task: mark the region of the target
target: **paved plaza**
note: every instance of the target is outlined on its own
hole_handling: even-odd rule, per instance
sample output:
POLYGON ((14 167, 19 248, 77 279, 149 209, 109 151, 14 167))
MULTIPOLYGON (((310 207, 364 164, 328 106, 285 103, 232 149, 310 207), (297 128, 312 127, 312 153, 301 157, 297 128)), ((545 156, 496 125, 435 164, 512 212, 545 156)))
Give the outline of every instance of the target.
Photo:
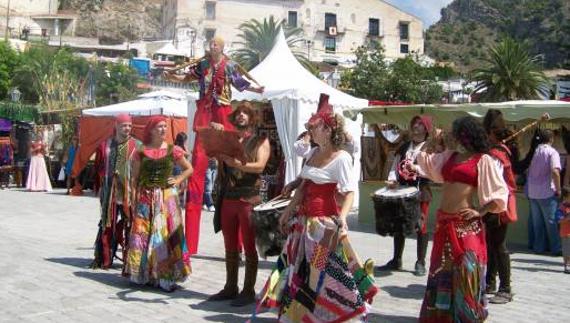
MULTIPOLYGON (((156 289, 136 286, 120 275, 120 266, 107 270, 92 270, 87 267, 91 263, 99 215, 98 200, 92 196, 72 197, 64 195, 64 189, 51 193, 31 193, 14 189, 0 191, 0 322, 9 322, 245 322, 254 307, 231 308, 227 302, 217 303, 207 302, 206 298, 223 287, 224 281, 223 243, 221 234, 213 235, 212 213, 203 212, 200 253, 192 259, 193 273, 180 289, 172 293, 163 293, 156 289)), ((489 322, 570 322, 570 276, 562 273, 561 258, 514 252, 512 256, 513 282, 515 301, 506 305, 490 305, 489 322)), ((374 302, 370 322, 415 322, 421 305, 426 278, 413 276, 412 272, 415 259, 415 240, 408 240, 404 255, 404 271, 378 276, 376 281, 381 290, 374 302)), ((378 263, 385 263, 391 257, 392 241, 374 234, 373 228, 358 226, 355 219, 351 219, 351 240, 362 258, 373 258, 378 263)), ((260 261, 260 272, 256 289, 261 288, 272 267, 274 258, 260 261)), ((274 322, 274 313, 264 313, 257 322, 274 322)), ((243 276, 243 266, 240 270, 240 280, 243 276)))

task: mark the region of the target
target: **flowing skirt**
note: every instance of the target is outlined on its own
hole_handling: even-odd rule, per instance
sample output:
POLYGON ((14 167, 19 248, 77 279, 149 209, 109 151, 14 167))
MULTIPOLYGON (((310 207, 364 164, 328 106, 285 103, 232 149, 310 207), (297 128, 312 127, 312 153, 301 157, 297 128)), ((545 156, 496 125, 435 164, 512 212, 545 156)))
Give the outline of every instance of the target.
POLYGON ((171 292, 176 287, 175 283, 184 281, 191 272, 189 256, 184 235, 184 231, 178 199, 178 191, 174 188, 161 189, 157 188, 141 188, 138 193, 136 208, 132 221, 125 272, 132 282, 139 284, 148 284, 171 292))
POLYGON ((486 252, 485 232, 481 220, 465 221, 458 221, 456 215, 438 211, 437 216, 438 220, 434 237, 434 242, 432 250, 428 280, 419 320, 421 323, 482 322, 487 318, 486 300, 485 296, 486 252))
POLYGON ((28 174, 27 178, 26 189, 32 191, 46 191, 51 192, 52 188, 45 161, 43 155, 39 154, 31 157, 28 174))
POLYGON ((293 220, 290 233, 275 267, 259 296, 256 314, 263 308, 278 308, 280 322, 345 322, 351 320, 364 321, 369 311, 369 305, 379 289, 374 285, 373 270, 373 263, 370 259, 363 266, 351 245, 346 234, 339 231, 335 222, 329 217, 306 217, 298 216, 293 220))

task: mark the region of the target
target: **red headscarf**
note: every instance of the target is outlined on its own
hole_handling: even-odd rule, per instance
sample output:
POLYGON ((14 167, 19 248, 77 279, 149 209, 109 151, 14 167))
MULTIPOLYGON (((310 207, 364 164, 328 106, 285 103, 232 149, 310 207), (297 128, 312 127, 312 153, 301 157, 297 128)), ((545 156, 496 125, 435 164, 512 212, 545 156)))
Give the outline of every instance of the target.
POLYGON ((128 123, 132 123, 132 118, 129 114, 123 113, 122 113, 115 116, 115 120, 116 124, 128 123))
POLYGON ((152 135, 151 131, 156 127, 158 123, 167 121, 167 117, 160 115, 156 115, 158 116, 152 116, 149 120, 145 127, 144 132, 144 141, 145 145, 150 143, 152 139, 152 135))
POLYGON ((432 120, 430 116, 424 115, 417 115, 413 117, 410 123, 410 130, 416 122, 420 122, 425 128, 428 134, 432 131, 433 127, 432 120))
POLYGON ((334 130, 337 126, 337 124, 332 105, 328 104, 329 95, 321 93, 317 110, 317 113, 312 115, 308 122, 308 126, 312 126, 318 124, 319 121, 323 121, 325 125, 334 130))

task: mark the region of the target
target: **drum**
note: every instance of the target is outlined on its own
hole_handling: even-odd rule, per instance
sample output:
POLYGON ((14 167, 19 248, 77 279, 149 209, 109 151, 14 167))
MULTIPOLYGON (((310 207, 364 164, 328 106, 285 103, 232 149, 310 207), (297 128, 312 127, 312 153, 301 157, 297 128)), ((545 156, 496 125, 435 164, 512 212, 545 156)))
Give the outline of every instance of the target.
POLYGON ((288 199, 273 200, 257 206, 253 209, 253 215, 252 220, 256 234, 256 245, 258 252, 261 257, 266 258, 269 256, 276 256, 280 254, 286 240, 287 236, 279 231, 279 218, 281 214, 289 204, 290 200, 288 199))
POLYGON ((385 187, 376 191, 373 196, 376 222, 376 229, 377 233, 383 236, 392 236, 397 233, 402 233, 405 235, 411 235, 416 232, 420 215, 420 209, 419 190, 415 187, 405 187, 394 189, 390 189, 385 187))

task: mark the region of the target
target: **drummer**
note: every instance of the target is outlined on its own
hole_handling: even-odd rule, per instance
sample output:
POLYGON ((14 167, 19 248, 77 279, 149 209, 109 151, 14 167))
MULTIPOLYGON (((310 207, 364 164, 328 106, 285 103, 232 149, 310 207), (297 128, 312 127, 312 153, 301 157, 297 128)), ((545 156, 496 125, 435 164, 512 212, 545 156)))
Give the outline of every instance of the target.
POLYGON ((222 154, 219 159, 223 162, 219 176, 219 181, 228 185, 222 185, 220 195, 223 196, 221 207, 216 209, 214 223, 220 223, 224 239, 226 274, 226 283, 222 290, 207 300, 214 301, 232 300, 231 306, 244 306, 255 302, 255 293, 254 288, 257 276, 258 262, 258 255, 255 244, 255 231, 251 219, 253 204, 256 200, 260 200, 259 194, 260 184, 260 175, 264 170, 270 155, 270 143, 266 137, 255 135, 258 122, 258 115, 250 104, 245 102, 238 105, 229 117, 230 122, 235 126, 248 159, 246 164, 228 156, 222 154), (242 291, 238 294, 239 245, 239 234, 241 234, 246 257, 244 287, 242 291))
MULTIPOLYGON (((417 260, 415 264, 414 273, 417 276, 424 276, 426 273, 425 261, 428 241, 427 224, 429 205, 432 195, 428 180, 413 174, 406 174, 400 171, 400 165, 404 162, 416 163, 416 156, 424 147, 429 134, 432 130, 432 122, 429 116, 419 115, 412 118, 410 124, 410 140, 405 142, 398 150, 389 173, 388 180, 388 187, 394 189, 400 186, 406 186, 419 187, 420 193, 420 213, 418 226, 417 233, 417 260)), ((388 263, 378 268, 381 270, 402 270, 402 256, 405 244, 405 234, 402 232, 394 234, 394 248, 393 257, 388 263)))

